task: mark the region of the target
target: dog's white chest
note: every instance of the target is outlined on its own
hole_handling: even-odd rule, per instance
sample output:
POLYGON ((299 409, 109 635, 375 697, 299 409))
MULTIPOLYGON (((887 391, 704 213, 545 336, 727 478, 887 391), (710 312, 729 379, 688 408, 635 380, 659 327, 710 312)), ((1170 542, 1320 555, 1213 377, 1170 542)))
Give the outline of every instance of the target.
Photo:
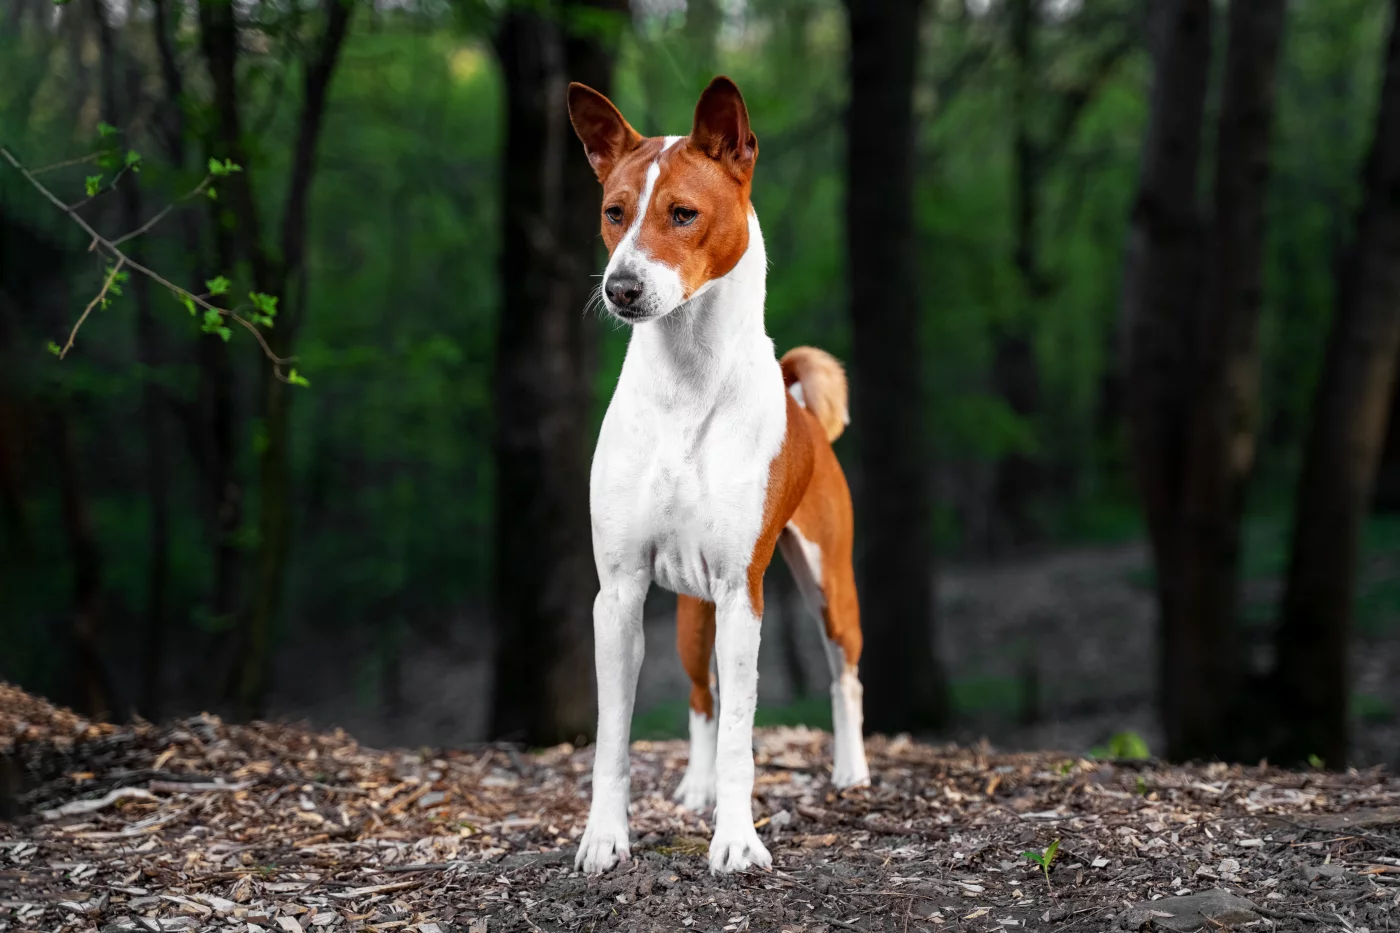
POLYGON ((752 384, 727 386, 717 397, 698 399, 696 405, 664 406, 653 404, 637 381, 623 378, 605 419, 593 465, 591 499, 595 554, 601 564, 630 573, 644 573, 665 589, 713 601, 715 584, 744 582, 762 524, 770 465, 782 442, 786 415, 780 374, 775 364, 753 373, 752 384))

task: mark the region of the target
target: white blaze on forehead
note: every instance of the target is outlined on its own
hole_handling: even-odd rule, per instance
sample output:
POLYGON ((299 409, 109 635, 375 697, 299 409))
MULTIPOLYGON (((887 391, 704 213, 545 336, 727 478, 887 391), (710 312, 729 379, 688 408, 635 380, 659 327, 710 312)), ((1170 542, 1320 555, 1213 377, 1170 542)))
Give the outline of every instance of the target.
MULTIPOLYGON (((649 165, 645 176, 643 189, 639 199, 633 221, 622 241, 614 252, 614 262, 621 255, 634 249, 636 240, 640 232, 660 170, 659 164, 661 155, 684 136, 667 136, 661 150, 656 159, 649 165)), ((615 264, 610 261, 610 268, 615 264)))

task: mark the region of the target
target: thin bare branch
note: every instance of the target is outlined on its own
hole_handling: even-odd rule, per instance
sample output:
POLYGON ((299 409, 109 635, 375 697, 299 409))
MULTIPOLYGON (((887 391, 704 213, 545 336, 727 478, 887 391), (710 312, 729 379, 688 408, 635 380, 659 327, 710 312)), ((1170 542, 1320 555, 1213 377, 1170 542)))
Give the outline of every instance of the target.
MULTIPOLYGON (((26 179, 36 190, 77 224, 92 240, 92 248, 98 248, 113 259, 116 265, 101 293, 87 308, 70 335, 67 347, 60 353, 61 358, 72 345, 77 332, 93 308, 107 292, 118 269, 124 266, 144 275, 168 289, 177 296, 192 302, 206 311, 212 311, 237 323, 253 335, 268 360, 272 363, 275 376, 281 381, 290 382, 280 367, 295 361, 295 357, 280 357, 274 353, 264 336, 253 323, 235 312, 212 304, 203 297, 177 285, 145 266, 132 260, 117 244, 145 232, 167 212, 162 212, 137 231, 116 241, 106 238, 96 230, 70 206, 57 197, 22 164, 7 147, 0 146, 0 155, 26 179)), ((207 177, 193 193, 197 193, 209 182, 207 177)))
POLYGON ((95 152, 88 155, 62 161, 38 168, 30 170, 31 174, 36 176, 59 169, 76 165, 92 162, 104 154, 100 152, 95 152))
POLYGON ((165 207, 140 227, 112 241, 112 245, 116 246, 142 235, 148 232, 170 213, 179 204, 202 193, 207 188, 213 177, 212 175, 206 175, 204 179, 193 189, 183 197, 165 207))
POLYGON ((114 265, 106 278, 100 291, 87 305, 72 329, 65 345, 59 353, 59 358, 64 359, 74 344, 77 333, 92 311, 105 298, 125 263, 124 259, 119 259, 114 265))

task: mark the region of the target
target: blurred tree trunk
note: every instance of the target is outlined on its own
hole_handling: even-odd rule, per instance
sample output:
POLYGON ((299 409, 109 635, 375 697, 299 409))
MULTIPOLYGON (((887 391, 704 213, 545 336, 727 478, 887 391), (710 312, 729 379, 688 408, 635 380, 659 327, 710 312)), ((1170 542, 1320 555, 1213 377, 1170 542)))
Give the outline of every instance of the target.
POLYGON ((598 0, 527 9, 513 4, 504 15, 494 41, 505 80, 507 133, 503 154, 502 250, 499 269, 502 293, 496 345, 495 526, 494 597, 497 633, 491 731, 496 736, 549 745, 591 735, 595 726, 592 675, 592 604, 597 590, 588 511, 589 443, 596 357, 592 320, 582 314, 598 267, 598 184, 577 145, 568 121, 565 94, 568 81, 577 80, 608 94, 614 58, 613 35, 624 21, 625 0, 598 0), (569 24, 598 24, 597 13, 617 13, 617 22, 590 34, 567 34, 569 24))
MULTIPOLYGON (((197 339, 199 384, 196 402, 177 410, 182 416, 205 492, 212 538, 213 581, 208 600, 208 613, 223 645, 216 655, 228 659, 236 654, 229 649, 237 614, 242 555, 235 538, 242 521, 242 495, 235 464, 235 439, 239 433, 235 377, 230 363, 228 345, 215 334, 201 334, 197 339)), ((181 8, 172 9, 169 0, 154 0, 152 25, 164 91, 160 117, 165 152, 171 164, 182 169, 190 168, 186 142, 185 79, 175 45, 181 8)), ((197 257, 189 288, 197 294, 205 290, 205 276, 200 223, 195 208, 177 212, 183 240, 197 257)), ((215 244, 214 268, 227 275, 233 268, 233 243, 219 220, 222 206, 215 200, 206 209, 215 244)), ((217 701, 219 685, 228 682, 233 672, 226 668, 211 678, 207 673, 192 687, 206 705, 217 701)), ((222 155, 222 147, 213 147, 206 156, 222 155)))
POLYGON ((1212 222, 1203 241, 1196 207, 1202 117, 1210 56, 1210 4, 1205 0, 1177 0, 1160 8, 1152 108, 1131 235, 1124 294, 1133 342, 1129 385, 1135 469, 1147 512, 1158 573, 1161 708, 1170 758, 1230 756, 1240 735, 1238 699, 1244 674, 1237 635, 1237 575, 1245 484, 1252 464, 1258 382, 1257 327, 1261 290, 1264 219, 1276 69, 1285 9, 1281 0, 1232 4, 1219 127, 1212 222))
POLYGON ((1045 427, 1040 424, 1042 390, 1040 364, 1032 338, 1036 314, 1055 296, 1057 284, 1040 239, 1048 179, 1061 161, 1084 115, 1137 42, 1140 30, 1134 13, 1111 10, 1081 16, 1060 27, 1076 29, 1077 45, 1093 51, 1077 69, 1077 79, 1061 86, 1049 86, 1058 64, 1043 62, 1039 50, 1043 25, 1036 0, 1011 0, 1006 9, 1013 63, 1012 110, 1014 214, 1013 260, 1021 285, 1015 316, 993 324, 993 385, 1010 410, 1027 426, 1034 447, 1011 449, 998 459, 993 480, 988 547, 995 552, 1036 544, 1046 532, 1036 506, 1058 490, 1052 451, 1037 449, 1045 427))
POLYGON ((1286 765, 1306 762, 1311 754, 1321 756, 1330 769, 1345 766, 1348 742, 1348 649, 1360 536, 1395 390, 1396 357, 1400 349, 1400 0, 1393 0, 1386 66, 1373 143, 1362 181, 1364 192, 1352 242, 1340 268, 1335 315, 1317 391, 1296 501, 1291 557, 1277 643, 1275 747, 1270 750, 1270 759, 1286 765))
MULTIPOLYGON (((1014 260, 1021 282, 1023 311, 1013 320, 995 324, 992 376, 995 389, 1016 416, 1031 425, 1035 422, 1040 392, 1039 368, 1028 327, 1031 310, 1049 293, 1043 273, 1037 233, 1039 223, 1041 184, 1046 158, 1034 139, 1031 126, 1032 92, 1039 73, 1035 56, 1036 6, 1035 0, 1013 0, 1009 5, 1011 44, 1015 72, 1012 99, 1013 125, 1013 166, 1015 197, 1014 238, 1014 260)), ((1033 542, 1039 532, 1032 510, 1046 478, 1042 457, 1030 451, 1011 450, 998 459, 993 480, 992 549, 1002 550, 1033 542)))
POLYGON ((1255 0, 1229 5, 1229 28, 1216 155, 1213 227, 1193 357, 1196 361, 1181 508, 1183 605, 1173 627, 1171 688, 1179 688, 1166 708, 1166 732, 1175 757, 1225 756, 1236 748, 1242 724, 1236 713, 1245 675, 1238 636, 1238 575, 1246 485, 1253 466, 1259 391, 1258 323, 1261 304, 1267 195, 1276 94, 1276 76, 1285 16, 1284 0, 1255 0))
POLYGON ((862 538, 858 549, 863 623, 867 634, 862 662, 867 727, 874 732, 925 731, 942 727, 948 719, 947 685, 935 648, 933 527, 930 452, 926 449, 920 295, 915 285, 913 212, 915 144, 913 94, 919 48, 919 0, 847 1, 850 36, 846 228, 853 357, 853 429, 857 436, 860 467, 856 513, 862 538))
MULTIPOLYGON (((224 0, 204 0, 199 5, 200 39, 213 90, 216 138, 227 156, 244 169, 221 180, 236 219, 234 237, 239 252, 250 265, 253 289, 279 298, 277 324, 266 336, 273 353, 284 359, 292 354, 305 307, 304 266, 309 195, 329 89, 355 7, 351 0, 325 0, 323 28, 305 63, 301 102, 278 240, 262 232, 253 185, 255 170, 246 160, 237 75, 239 29, 235 5, 224 0)), ((263 713, 268 684, 272 630, 282 599, 291 528, 290 422, 292 389, 271 361, 263 363, 262 436, 258 445, 259 496, 257 525, 258 545, 249 607, 244 617, 234 691, 240 715, 251 718, 263 713)))
MULTIPOLYGON (((136 346, 142 373, 140 409, 145 458, 146 503, 149 513, 146 549, 146 616, 142 637, 141 666, 138 708, 147 719, 158 719, 165 641, 167 584, 169 573, 169 481, 162 404, 154 373, 159 364, 158 339, 151 304, 150 279, 139 274, 129 282, 136 305, 136 346)), ((136 112, 141 93, 139 71, 130 66, 121 69, 114 34, 107 20, 104 0, 92 0, 90 8, 98 34, 104 118, 108 123, 130 133, 128 116, 136 112), (118 93, 124 84, 125 102, 118 93)), ((130 175, 119 182, 121 229, 135 231, 143 222, 143 196, 136 176, 130 175)), ((146 264, 143 242, 139 236, 125 247, 134 262, 146 264)))
POLYGON ((1211 0, 1174 0, 1159 7, 1153 26, 1154 77, 1137 195, 1130 222, 1123 293, 1124 319, 1128 332, 1128 423, 1134 469, 1147 520, 1156 569, 1159 646, 1159 689, 1164 718, 1175 718, 1180 692, 1193 686, 1177 683, 1176 629, 1181 610, 1181 551, 1177 510, 1180 497, 1188 379, 1186 362, 1192 322, 1189 311, 1199 290, 1202 222, 1197 197, 1202 128, 1211 50, 1211 0))

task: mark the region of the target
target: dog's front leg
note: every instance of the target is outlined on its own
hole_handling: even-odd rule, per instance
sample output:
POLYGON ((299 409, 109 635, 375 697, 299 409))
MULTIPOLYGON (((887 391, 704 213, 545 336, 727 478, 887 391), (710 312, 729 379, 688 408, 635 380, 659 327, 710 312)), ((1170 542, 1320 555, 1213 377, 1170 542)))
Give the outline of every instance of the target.
POLYGON ((630 856, 628 813, 630 790, 629 735, 637 682, 644 654, 643 607, 648 582, 624 575, 604 579, 594 607, 595 662, 597 675, 599 714, 593 778, 593 795, 587 824, 576 858, 576 868, 591 873, 605 871, 630 856))
POLYGON ((713 872, 732 872, 756 865, 765 868, 772 866, 771 856, 759 838, 753 824, 752 796, 754 787, 753 724, 756 709, 760 631, 760 618, 754 613, 747 586, 742 585, 716 596, 716 655, 720 692, 725 702, 720 706, 716 762, 717 786, 716 827, 708 858, 713 872))

